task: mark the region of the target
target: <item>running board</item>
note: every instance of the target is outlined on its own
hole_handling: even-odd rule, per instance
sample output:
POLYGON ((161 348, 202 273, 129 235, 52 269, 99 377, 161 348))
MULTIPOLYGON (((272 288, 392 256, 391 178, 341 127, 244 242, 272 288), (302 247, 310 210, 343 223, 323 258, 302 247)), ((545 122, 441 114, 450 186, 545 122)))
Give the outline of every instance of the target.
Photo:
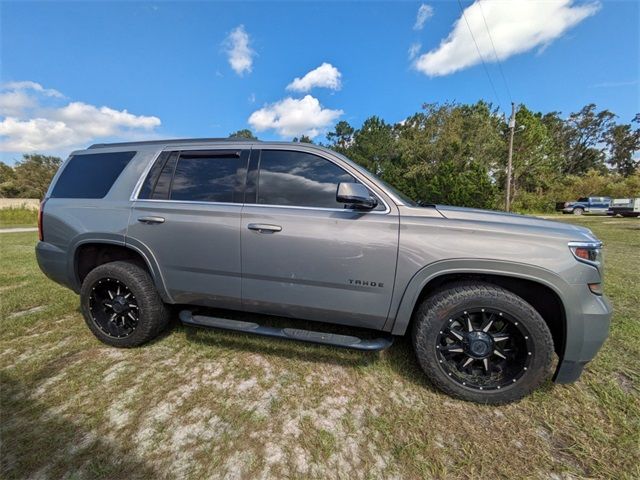
POLYGON ((278 338, 320 344, 366 351, 377 351, 390 347, 394 340, 391 336, 372 339, 364 339, 354 336, 322 332, 293 328, 282 328, 263 326, 256 323, 208 316, 194 315, 188 309, 180 312, 179 317, 183 324, 205 328, 214 328, 278 338))

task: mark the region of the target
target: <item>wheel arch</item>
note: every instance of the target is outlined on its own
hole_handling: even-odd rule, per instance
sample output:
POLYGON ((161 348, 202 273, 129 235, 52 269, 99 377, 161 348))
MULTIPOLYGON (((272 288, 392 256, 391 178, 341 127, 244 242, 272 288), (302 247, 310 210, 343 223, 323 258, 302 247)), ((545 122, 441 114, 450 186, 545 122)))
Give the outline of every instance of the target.
POLYGON ((394 335, 404 335, 410 326, 415 311, 424 298, 450 283, 465 280, 476 280, 495 284, 518 295, 533 306, 543 318, 551 331, 557 355, 562 359, 567 341, 567 313, 565 307, 567 303, 564 298, 563 289, 564 280, 551 271, 530 265, 496 261, 472 259, 459 259, 448 261, 438 262, 424 268, 415 274, 404 291, 391 330, 394 335))
POLYGON ((147 255, 140 249, 117 239, 105 238, 97 239, 93 238, 79 241, 75 244, 71 258, 70 275, 79 290, 86 275, 92 270, 98 266, 109 262, 122 260, 134 262, 144 268, 150 275, 162 300, 167 303, 172 303, 171 298, 167 290, 157 263, 154 258, 147 255))

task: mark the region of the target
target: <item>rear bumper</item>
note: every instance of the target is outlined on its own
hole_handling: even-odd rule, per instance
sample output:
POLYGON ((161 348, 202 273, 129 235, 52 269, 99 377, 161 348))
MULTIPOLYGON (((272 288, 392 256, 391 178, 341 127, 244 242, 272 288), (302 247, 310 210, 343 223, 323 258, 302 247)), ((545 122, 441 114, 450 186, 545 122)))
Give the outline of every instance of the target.
POLYGON ((555 383, 565 384, 574 382, 579 378, 586 364, 594 358, 604 343, 608 336, 612 311, 611 305, 605 296, 599 296, 585 292, 581 313, 567 322, 567 329, 564 355, 557 369, 553 379, 555 383))
POLYGON ((51 280, 75 291, 72 279, 68 277, 68 265, 67 252, 49 243, 40 241, 36 246, 35 252, 38 264, 42 272, 51 280))

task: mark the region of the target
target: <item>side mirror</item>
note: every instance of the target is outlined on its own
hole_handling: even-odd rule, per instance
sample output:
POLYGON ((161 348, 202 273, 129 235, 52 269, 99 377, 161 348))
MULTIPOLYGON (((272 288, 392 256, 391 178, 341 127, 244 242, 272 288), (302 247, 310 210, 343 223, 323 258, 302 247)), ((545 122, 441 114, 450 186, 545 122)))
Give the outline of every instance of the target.
POLYGON ((376 207, 378 203, 376 199, 370 195, 369 191, 364 185, 357 183, 339 183, 336 196, 336 200, 339 202, 353 205, 357 208, 366 209, 372 209, 376 207))

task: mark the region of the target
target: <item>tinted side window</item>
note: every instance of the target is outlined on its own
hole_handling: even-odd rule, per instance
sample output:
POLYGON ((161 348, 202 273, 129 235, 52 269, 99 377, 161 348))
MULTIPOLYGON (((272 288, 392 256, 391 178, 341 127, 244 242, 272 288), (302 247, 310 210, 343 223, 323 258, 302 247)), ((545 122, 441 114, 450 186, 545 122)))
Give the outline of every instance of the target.
POLYGON ((153 191, 163 168, 171 152, 162 152, 158 157, 149 172, 144 182, 139 191, 138 198, 143 199, 150 198, 153 191))
POLYGON ((162 169, 157 178, 153 187, 153 191, 149 198, 165 200, 169 198, 169 193, 178 157, 178 152, 166 152, 167 156, 162 169))
POLYGON ((345 205, 336 201, 337 185, 342 182, 351 183, 356 181, 350 174, 331 162, 315 155, 301 152, 278 150, 263 150, 260 159, 260 167, 257 200, 257 204, 284 205, 343 209, 345 205))
POLYGON ((221 202, 234 202, 234 193, 238 188, 238 171, 240 164, 239 155, 234 153, 222 154, 196 154, 182 153, 177 164, 171 188, 170 199, 175 200, 221 202))
POLYGON ((132 158, 135 156, 136 152, 116 152, 114 153, 84 154, 75 155, 69 159, 54 187, 51 194, 51 198, 103 198, 108 192, 115 181, 132 158))

